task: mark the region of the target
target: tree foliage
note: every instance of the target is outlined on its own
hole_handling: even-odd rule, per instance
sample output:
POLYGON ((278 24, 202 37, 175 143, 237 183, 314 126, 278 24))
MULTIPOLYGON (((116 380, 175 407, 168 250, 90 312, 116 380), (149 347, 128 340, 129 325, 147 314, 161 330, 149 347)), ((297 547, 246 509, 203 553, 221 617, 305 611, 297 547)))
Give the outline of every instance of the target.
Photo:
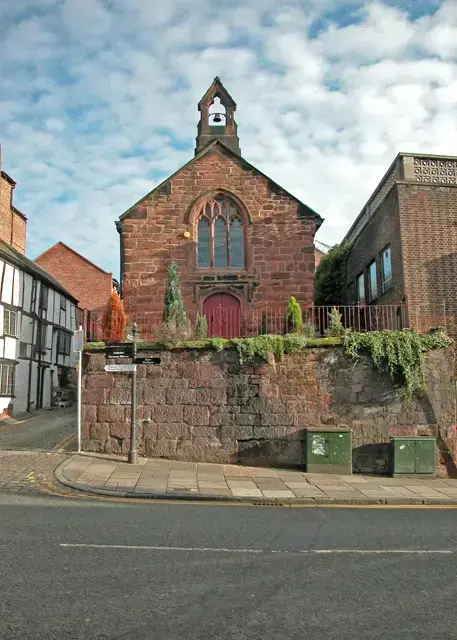
POLYGON ((126 316, 123 303, 116 290, 113 290, 109 299, 103 320, 103 338, 106 343, 121 342, 123 341, 126 324, 126 316))
POLYGON ((315 304, 319 306, 336 306, 345 304, 346 300, 346 289, 347 265, 349 256, 351 249, 351 244, 347 243, 341 246, 336 245, 325 255, 321 259, 315 274, 315 304))

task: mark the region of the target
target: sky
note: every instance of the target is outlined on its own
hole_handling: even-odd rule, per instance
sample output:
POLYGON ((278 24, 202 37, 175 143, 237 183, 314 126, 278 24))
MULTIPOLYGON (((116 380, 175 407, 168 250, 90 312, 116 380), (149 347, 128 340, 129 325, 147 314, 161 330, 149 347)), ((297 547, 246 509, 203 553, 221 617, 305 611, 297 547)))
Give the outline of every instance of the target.
POLYGON ((284 0, 166 0, 0 0, 0 140, 2 144, 2 168, 17 181, 13 203, 28 216, 27 255, 33 258, 59 240, 63 241, 106 270, 119 274, 119 247, 114 221, 130 206, 193 157, 198 116, 197 103, 218 74, 235 100, 242 156, 325 218, 316 238, 329 246, 341 240, 398 152, 457 155, 457 0, 284 0))

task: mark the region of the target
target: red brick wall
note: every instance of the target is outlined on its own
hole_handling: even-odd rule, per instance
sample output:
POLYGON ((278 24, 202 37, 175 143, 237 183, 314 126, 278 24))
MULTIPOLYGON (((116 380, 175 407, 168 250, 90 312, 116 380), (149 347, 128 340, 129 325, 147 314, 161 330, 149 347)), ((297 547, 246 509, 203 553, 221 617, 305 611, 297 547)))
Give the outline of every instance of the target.
POLYGON ((400 204, 401 228, 404 259, 405 287, 411 305, 419 305, 430 304, 437 312, 445 301, 447 311, 452 312, 457 319, 457 188, 450 186, 429 186, 413 184, 399 184, 398 188, 400 204))
POLYGON ((112 290, 112 274, 100 271, 96 266, 89 263, 70 249, 62 245, 58 244, 34 261, 47 271, 68 291, 78 300, 80 308, 92 310, 106 305, 112 290))
MULTIPOLYGON (((422 398, 405 402, 401 391, 392 387, 389 377, 375 370, 369 356, 362 356, 356 365, 345 356, 341 348, 328 349, 310 349, 287 356, 276 368, 258 360, 241 366, 237 351, 181 350, 153 352, 161 358, 161 365, 138 365, 137 398, 137 447, 140 455, 184 460, 304 467, 306 428, 336 426, 346 426, 352 429, 354 471, 372 473, 389 471, 389 437, 393 435, 436 435, 455 443, 455 398, 449 379, 453 364, 453 349, 437 350, 425 354, 426 390, 422 398)), ((130 427, 131 378, 125 374, 105 372, 104 365, 114 363, 102 353, 86 353, 83 362, 82 421, 82 450, 125 455, 129 449, 130 427)), ((141 355, 150 356, 152 352, 139 350, 141 355)))
POLYGON ((188 310, 196 309, 209 290, 203 287, 217 287, 238 293, 243 304, 282 306, 292 294, 303 304, 313 303, 314 253, 313 239, 316 228, 315 216, 285 193, 278 190, 264 177, 231 156, 213 150, 171 178, 161 193, 155 193, 135 207, 121 223, 121 265, 122 289, 127 311, 137 315, 150 310, 162 310, 166 281, 167 264, 174 259, 179 266, 182 291, 188 310), (230 283, 217 281, 218 274, 194 268, 195 242, 195 230, 189 222, 189 216, 196 200, 211 189, 225 189, 234 194, 244 203, 252 220, 247 230, 248 255, 247 262, 250 266, 247 270, 236 272, 237 280, 230 283), (188 230, 192 235, 188 240, 182 235, 188 230))
POLYGON ((0 239, 22 253, 25 253, 26 233, 26 220, 12 209, 12 201, 13 185, 2 176, 0 174, 0 239))
POLYGON ((359 274, 363 271, 365 275, 365 295, 368 302, 368 276, 367 267, 375 258, 377 269, 378 297, 375 304, 390 305, 400 303, 404 296, 402 244, 400 236, 400 219, 397 187, 394 187, 373 215, 362 232, 354 241, 348 263, 347 284, 354 282, 359 274), (381 287, 381 253, 387 245, 391 245, 392 277, 392 287, 383 294, 381 287))

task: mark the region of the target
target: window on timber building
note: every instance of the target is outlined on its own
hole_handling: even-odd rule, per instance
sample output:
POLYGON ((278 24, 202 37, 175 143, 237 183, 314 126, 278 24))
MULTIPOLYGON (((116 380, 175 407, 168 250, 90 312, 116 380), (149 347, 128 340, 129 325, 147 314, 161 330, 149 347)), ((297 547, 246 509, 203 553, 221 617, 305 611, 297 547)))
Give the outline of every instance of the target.
POLYGON ((229 197, 216 197, 203 205, 197 225, 197 263, 199 268, 234 269, 240 269, 244 267, 244 232, 242 218, 236 205, 229 197))
POLYGON ((17 312, 8 309, 4 309, 4 322, 3 331, 4 335, 8 336, 17 337, 17 312))
POLYGON ((0 396, 12 396, 14 387, 14 365, 10 364, 0 364, 0 396))

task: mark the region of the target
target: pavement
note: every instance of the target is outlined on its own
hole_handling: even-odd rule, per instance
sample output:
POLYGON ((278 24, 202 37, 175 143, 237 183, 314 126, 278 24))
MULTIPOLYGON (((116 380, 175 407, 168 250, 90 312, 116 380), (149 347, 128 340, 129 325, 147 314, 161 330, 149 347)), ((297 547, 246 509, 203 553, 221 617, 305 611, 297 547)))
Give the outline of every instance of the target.
POLYGON ((457 480, 444 478, 435 479, 419 478, 394 478, 383 476, 339 475, 305 473, 301 471, 218 464, 181 462, 159 459, 140 458, 137 465, 128 464, 125 458, 85 453, 70 456, 57 467, 55 474, 58 481, 69 488, 100 495, 129 498, 176 499, 220 501, 233 501, 278 504, 380 504, 405 505, 440 504, 457 505, 457 480))
POLYGON ((304 640, 424 640, 455 637, 455 569, 457 558, 457 541, 454 509, 313 508, 249 507, 242 505, 92 500, 0 494, 0 640, 182 640, 258 640, 304 640))

